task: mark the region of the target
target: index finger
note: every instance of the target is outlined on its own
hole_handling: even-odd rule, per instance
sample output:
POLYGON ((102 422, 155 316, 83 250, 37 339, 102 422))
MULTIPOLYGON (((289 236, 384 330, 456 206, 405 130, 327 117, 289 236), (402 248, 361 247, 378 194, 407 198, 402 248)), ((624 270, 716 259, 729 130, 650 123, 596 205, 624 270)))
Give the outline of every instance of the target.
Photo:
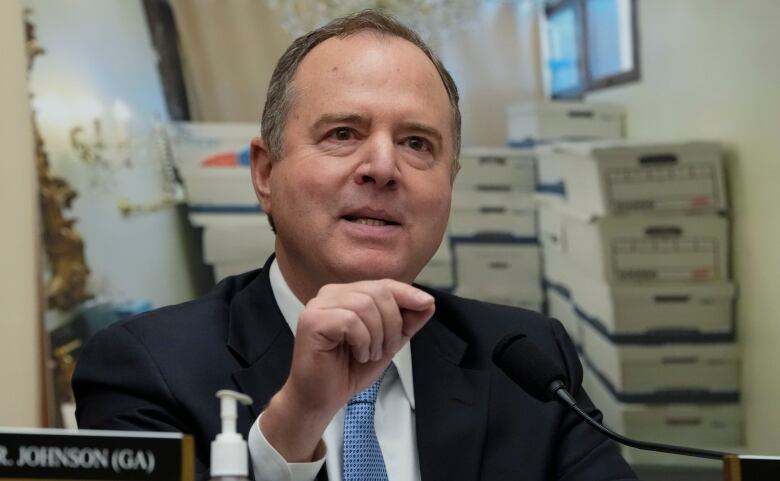
POLYGON ((393 280, 388 279, 381 281, 392 294, 400 310, 403 321, 402 334, 406 338, 410 338, 420 330, 431 317, 435 310, 435 302, 434 297, 422 290, 411 285, 393 280))
POLYGON ((400 310, 407 310, 420 312, 424 312, 430 309, 434 304, 434 298, 426 292, 409 284, 390 279, 384 279, 380 281, 390 291, 400 310))

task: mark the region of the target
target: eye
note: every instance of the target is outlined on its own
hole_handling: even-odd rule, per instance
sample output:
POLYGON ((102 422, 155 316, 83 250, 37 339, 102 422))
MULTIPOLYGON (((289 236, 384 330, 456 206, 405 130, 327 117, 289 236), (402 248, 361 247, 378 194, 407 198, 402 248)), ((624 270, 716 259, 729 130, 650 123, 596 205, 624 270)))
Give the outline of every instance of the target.
POLYGON ((354 138, 354 133, 350 128, 344 127, 339 127, 332 130, 330 136, 339 141, 346 141, 350 140, 354 138))
POLYGON ((432 149, 429 141, 421 137, 415 136, 406 139, 406 144, 413 150, 421 152, 428 152, 432 149))

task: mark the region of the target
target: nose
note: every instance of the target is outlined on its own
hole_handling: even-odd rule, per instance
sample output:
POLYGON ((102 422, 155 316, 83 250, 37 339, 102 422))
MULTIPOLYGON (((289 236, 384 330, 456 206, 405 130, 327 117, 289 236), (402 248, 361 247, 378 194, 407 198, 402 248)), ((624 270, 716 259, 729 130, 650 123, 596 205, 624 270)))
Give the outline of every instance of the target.
POLYGON ((399 172, 395 146, 391 136, 375 134, 374 138, 369 139, 364 145, 361 162, 355 171, 355 182, 360 185, 369 184, 374 184, 380 188, 395 188, 397 184, 399 172))

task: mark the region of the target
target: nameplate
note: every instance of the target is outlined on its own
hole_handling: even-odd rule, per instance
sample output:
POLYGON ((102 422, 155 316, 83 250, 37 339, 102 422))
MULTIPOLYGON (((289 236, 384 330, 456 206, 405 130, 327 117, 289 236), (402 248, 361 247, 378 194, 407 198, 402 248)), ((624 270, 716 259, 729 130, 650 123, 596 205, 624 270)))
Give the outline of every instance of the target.
POLYGON ((194 444, 191 436, 174 433, 82 430, 36 429, 12 429, 0 428, 0 480, 46 480, 51 481, 72 480, 133 481, 139 480, 158 481, 194 481, 194 444))
POLYGON ((780 457, 776 456, 729 455, 724 457, 724 472, 726 481, 772 481, 780 479, 780 457))

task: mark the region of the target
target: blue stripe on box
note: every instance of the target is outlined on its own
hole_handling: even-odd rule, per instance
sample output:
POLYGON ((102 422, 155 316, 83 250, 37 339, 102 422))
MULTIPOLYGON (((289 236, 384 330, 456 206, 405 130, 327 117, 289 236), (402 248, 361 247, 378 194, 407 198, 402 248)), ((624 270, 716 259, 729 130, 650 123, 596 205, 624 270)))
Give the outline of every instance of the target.
POLYGON ((538 145, 542 145, 550 142, 544 142, 532 139, 533 138, 527 138, 521 141, 508 141, 507 146, 511 148, 524 149, 532 149, 538 145))
POLYGON ((617 391, 607 378, 599 371, 586 355, 582 356, 585 363, 590 369, 597 379, 610 393, 617 400, 624 403, 659 404, 682 403, 714 404, 729 403, 739 403, 741 394, 737 391, 682 390, 656 391, 652 392, 636 393, 626 393, 617 391))
MULTIPOLYGON (((522 140, 509 140, 506 145, 510 148, 531 150, 537 147, 551 144, 557 141, 553 139, 536 139, 531 137, 527 137, 522 140)), ((557 140, 566 140, 564 137, 557 140)))
POLYGON ((457 243, 472 244, 510 244, 533 245, 539 245, 538 237, 526 236, 516 236, 508 233, 492 232, 488 233, 482 233, 471 236, 450 236, 450 241, 452 245, 457 243))
POLYGON ((623 345, 627 344, 640 345, 656 345, 680 343, 689 344, 731 343, 735 341, 735 333, 733 329, 727 332, 705 333, 691 329, 692 330, 673 329, 657 330, 634 334, 611 333, 599 319, 586 313, 576 302, 571 302, 577 316, 614 344, 623 345))
POLYGON ((190 204, 189 209, 190 213, 211 213, 234 214, 256 214, 264 212, 259 204, 255 205, 217 205, 195 204, 190 204))
POLYGON ((536 187, 536 191, 540 193, 551 194, 557 195, 566 198, 567 194, 566 189, 566 184, 562 181, 554 183, 539 183, 536 187))
POLYGON ((571 294, 568 288, 561 284, 556 283, 546 278, 543 278, 543 287, 547 289, 553 290, 565 298, 571 303, 571 294))

